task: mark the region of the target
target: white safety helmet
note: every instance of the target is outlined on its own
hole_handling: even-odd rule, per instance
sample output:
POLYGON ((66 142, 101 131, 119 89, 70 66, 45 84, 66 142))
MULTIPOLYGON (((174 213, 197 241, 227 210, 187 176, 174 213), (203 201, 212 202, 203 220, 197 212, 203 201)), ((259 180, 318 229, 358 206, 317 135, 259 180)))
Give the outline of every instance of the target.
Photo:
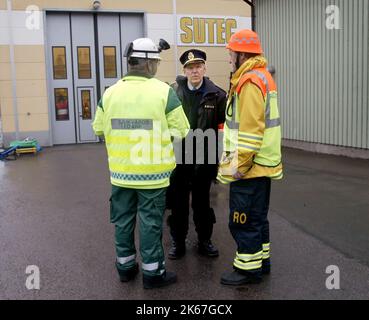
POLYGON ((170 48, 169 44, 165 40, 161 39, 158 47, 152 40, 148 38, 139 38, 128 44, 125 51, 124 56, 129 58, 132 57, 138 58, 149 59, 161 60, 160 53, 162 50, 166 50, 170 48))

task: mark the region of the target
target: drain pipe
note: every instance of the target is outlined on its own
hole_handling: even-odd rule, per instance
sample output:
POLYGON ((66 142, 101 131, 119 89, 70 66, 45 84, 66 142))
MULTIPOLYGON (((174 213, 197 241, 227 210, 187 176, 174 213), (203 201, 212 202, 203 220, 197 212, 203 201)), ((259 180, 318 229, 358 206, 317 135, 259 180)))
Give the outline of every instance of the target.
POLYGON ((12 17, 13 13, 12 8, 12 4, 11 0, 7 0, 8 27, 9 29, 9 43, 10 63, 11 67, 12 87, 13 109, 14 117, 15 135, 15 139, 19 141, 19 124, 18 117, 17 96, 16 72, 15 60, 14 55, 15 55, 14 50, 13 25, 12 17))
POLYGON ((246 2, 251 8, 251 12, 252 26, 252 30, 255 31, 256 31, 255 28, 255 22, 256 18, 255 11, 255 7, 254 0, 244 0, 244 2, 246 2))
POLYGON ((175 70, 175 75, 177 78, 178 74, 178 44, 177 39, 178 35, 177 18, 177 1, 175 0, 173 0, 172 3, 173 16, 174 24, 174 44, 173 42, 174 48, 174 52, 175 70))

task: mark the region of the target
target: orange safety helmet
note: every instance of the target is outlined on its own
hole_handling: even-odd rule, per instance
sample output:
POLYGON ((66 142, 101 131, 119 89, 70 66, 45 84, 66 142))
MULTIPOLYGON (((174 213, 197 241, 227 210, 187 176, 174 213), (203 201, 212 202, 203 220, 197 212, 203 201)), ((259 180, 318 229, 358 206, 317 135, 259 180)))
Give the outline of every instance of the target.
POLYGON ((251 53, 262 54, 263 52, 260 41, 258 35, 253 31, 248 29, 244 29, 239 31, 232 35, 230 39, 226 48, 236 52, 242 52, 251 53))

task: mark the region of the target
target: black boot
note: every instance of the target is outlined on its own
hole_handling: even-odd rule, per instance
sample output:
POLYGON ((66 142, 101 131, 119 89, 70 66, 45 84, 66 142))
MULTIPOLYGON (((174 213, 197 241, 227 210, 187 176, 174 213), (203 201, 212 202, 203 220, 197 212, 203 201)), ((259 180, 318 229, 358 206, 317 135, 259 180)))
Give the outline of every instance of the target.
POLYGON ((257 284, 261 282, 261 277, 255 276, 251 274, 243 273, 240 272, 236 270, 234 270, 231 272, 223 273, 222 277, 221 278, 221 284, 228 285, 236 286, 248 284, 257 284))
POLYGON ((186 251, 185 241, 177 242, 173 240, 172 243, 172 245, 169 251, 168 256, 169 259, 174 260, 179 259, 185 255, 186 251))
POLYGON ((135 277, 139 271, 138 267, 138 263, 136 263, 135 266, 130 269, 126 270, 120 270, 117 264, 117 268, 119 275, 121 283, 122 282, 127 282, 134 279, 135 277))
POLYGON ((148 276, 144 274, 143 277, 143 287, 146 289, 150 289, 162 287, 175 283, 177 281, 177 277, 175 273, 173 272, 165 272, 161 275, 155 276, 148 276))
POLYGON ((198 244, 198 252, 203 255, 210 257, 217 257, 219 256, 219 252, 217 248, 212 244, 211 240, 208 240, 204 241, 199 241, 198 244))

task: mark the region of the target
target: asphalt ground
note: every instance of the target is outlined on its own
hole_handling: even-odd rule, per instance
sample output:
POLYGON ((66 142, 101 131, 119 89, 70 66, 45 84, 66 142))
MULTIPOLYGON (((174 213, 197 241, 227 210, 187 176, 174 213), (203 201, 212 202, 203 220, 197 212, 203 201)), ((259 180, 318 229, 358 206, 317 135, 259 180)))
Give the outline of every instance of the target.
MULTIPOLYGON (((284 148, 285 179, 272 184, 272 197, 269 217, 271 230, 272 273, 264 278, 262 284, 237 287, 229 287, 219 284, 222 272, 231 270, 236 247, 228 229, 228 187, 218 184, 213 186, 211 198, 217 219, 214 229, 213 242, 219 248, 220 256, 212 259, 198 255, 195 248, 196 238, 192 221, 188 238, 186 257, 178 261, 166 260, 167 269, 178 274, 178 283, 169 287, 153 290, 143 290, 141 271, 136 279, 128 283, 120 283, 115 269, 114 228, 109 221, 109 207, 110 185, 105 148, 102 144, 64 146, 47 148, 37 155, 23 155, 15 161, 0 162, 0 299, 66 299, 181 300, 185 299, 198 300, 331 299, 369 299, 369 161, 316 154, 284 148), (31 265, 38 266, 40 273, 40 290, 29 290, 26 286, 27 279, 26 268, 31 265), (332 275, 326 272, 328 267, 333 265, 339 268, 339 290, 329 290, 326 286, 327 278, 332 275)), ((170 246, 169 230, 164 222, 163 242, 166 254, 170 246)))

